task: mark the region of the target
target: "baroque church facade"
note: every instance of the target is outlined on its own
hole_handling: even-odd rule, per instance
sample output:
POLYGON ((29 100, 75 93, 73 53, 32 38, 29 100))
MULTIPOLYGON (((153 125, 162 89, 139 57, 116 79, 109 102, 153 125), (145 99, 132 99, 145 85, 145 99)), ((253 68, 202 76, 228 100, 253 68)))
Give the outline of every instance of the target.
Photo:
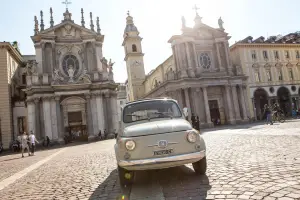
POLYGON ((81 8, 82 21, 80 25, 76 24, 72 19, 72 14, 66 9, 61 22, 55 26, 52 15, 52 9, 50 9, 50 27, 45 29, 43 15, 42 10, 40 24, 35 16, 35 23, 34 34, 31 38, 34 44, 36 55, 27 61, 26 66, 27 73, 26 78, 26 87, 25 89, 28 115, 27 120, 27 131, 34 131, 38 138, 43 138, 47 136, 54 141, 63 141, 64 135, 73 130, 81 132, 80 136, 91 139, 98 135, 100 130, 103 134, 105 129, 108 133, 117 131, 118 127, 117 98, 117 85, 114 81, 112 68, 113 63, 105 58, 102 53, 102 46, 104 41, 104 37, 101 33, 98 16, 95 27, 92 16, 90 12, 90 28, 86 28, 83 11, 81 8))
POLYGON ((142 39, 139 35, 139 31, 133 22, 133 18, 128 14, 124 36, 124 40, 123 44, 125 51, 125 59, 127 67, 128 79, 127 84, 129 101, 131 101, 142 98, 169 97, 177 100, 181 108, 187 107, 189 111, 189 120, 191 120, 191 113, 199 117, 200 123, 200 127, 212 127, 219 118, 221 124, 232 124, 247 121, 250 115, 249 110, 246 86, 247 82, 247 76, 245 76, 239 66, 233 66, 229 56, 229 45, 228 41, 230 38, 223 27, 223 22, 221 18, 219 20, 219 28, 213 28, 203 23, 201 18, 196 11, 195 23, 193 27, 187 27, 183 16, 182 21, 182 34, 173 36, 167 41, 171 44, 172 50, 172 55, 156 68, 146 75, 144 68, 142 47, 141 43, 142 39))

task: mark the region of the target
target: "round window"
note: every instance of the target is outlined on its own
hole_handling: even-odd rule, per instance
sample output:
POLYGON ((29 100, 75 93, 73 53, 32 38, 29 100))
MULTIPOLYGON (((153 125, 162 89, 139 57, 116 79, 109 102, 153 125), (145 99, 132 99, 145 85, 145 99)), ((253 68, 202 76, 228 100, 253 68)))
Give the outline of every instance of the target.
POLYGON ((211 65, 211 60, 208 54, 206 53, 201 53, 200 56, 200 63, 201 67, 203 67, 205 69, 209 69, 211 65))
POLYGON ((296 86, 292 85, 294 86, 291 86, 291 88, 293 92, 296 91, 296 86))

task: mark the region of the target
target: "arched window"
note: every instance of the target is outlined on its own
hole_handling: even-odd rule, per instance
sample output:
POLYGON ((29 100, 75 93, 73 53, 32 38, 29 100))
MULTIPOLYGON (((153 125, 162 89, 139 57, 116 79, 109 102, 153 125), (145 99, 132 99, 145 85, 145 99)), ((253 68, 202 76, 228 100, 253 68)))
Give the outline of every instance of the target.
POLYGON ((68 71, 69 67, 73 67, 74 71, 74 75, 75 77, 79 70, 79 62, 77 58, 75 57, 77 56, 71 55, 66 55, 63 59, 62 63, 62 67, 65 74, 68 75, 68 71))
POLYGON ((137 52, 137 48, 135 44, 133 44, 132 47, 132 52, 137 52))

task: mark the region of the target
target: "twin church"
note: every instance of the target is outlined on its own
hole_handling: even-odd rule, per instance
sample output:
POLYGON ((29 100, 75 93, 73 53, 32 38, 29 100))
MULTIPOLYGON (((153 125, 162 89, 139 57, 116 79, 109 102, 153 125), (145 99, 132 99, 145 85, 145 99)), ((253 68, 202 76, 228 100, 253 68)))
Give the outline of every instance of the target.
MULTIPOLYGON (((9 74, 2 80, 11 85, 12 90, 3 89, 1 94, 13 97, 8 101, 3 99, 1 114, 1 139, 5 148, 20 132, 33 130, 39 140, 48 136, 51 140, 62 142, 65 135, 71 132, 80 132, 80 136, 89 140, 98 135, 99 131, 111 133, 118 130, 117 84, 114 82, 113 63, 111 59, 105 58, 102 52, 104 37, 101 33, 98 16, 94 22, 91 12, 89 27, 85 22, 83 10, 81 8, 81 24, 76 24, 72 19, 72 14, 66 9, 62 21, 56 24, 53 20, 52 9, 50 7, 50 27, 45 27, 42 10, 39 19, 34 16, 34 32, 31 38, 35 49, 36 55, 21 55, 16 42, 12 45, 6 42, 1 42, 0 57, 0 63, 7 63, 4 74, 9 74)), ((163 63, 146 75, 143 62, 142 39, 130 13, 126 18, 126 24, 123 36, 123 43, 128 76, 127 84, 127 94, 130 101, 142 98, 168 96, 177 100, 182 108, 185 107, 189 108, 190 112, 199 117, 202 127, 213 127, 213 120, 220 119, 222 123, 229 123, 233 124, 247 119, 249 112, 246 99, 245 85, 247 77, 243 75, 238 67, 233 67, 229 57, 229 37, 223 26, 223 22, 219 18, 219 28, 213 28, 203 23, 201 18, 196 11, 194 27, 187 27, 184 18, 182 18, 182 34, 172 36, 169 40, 172 50, 172 54, 163 63)))

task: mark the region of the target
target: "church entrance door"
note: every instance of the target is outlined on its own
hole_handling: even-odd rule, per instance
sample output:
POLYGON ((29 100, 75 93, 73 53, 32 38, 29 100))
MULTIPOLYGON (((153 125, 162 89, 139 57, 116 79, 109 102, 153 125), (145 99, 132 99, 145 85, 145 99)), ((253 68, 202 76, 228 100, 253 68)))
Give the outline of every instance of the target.
POLYGON ((220 125, 221 123, 220 113, 219 108, 218 101, 216 100, 209 100, 209 105, 211 118, 212 122, 216 125, 220 125))
POLYGON ((86 129, 86 102, 83 98, 79 97, 68 97, 62 101, 63 113, 64 124, 65 130, 65 134, 72 140, 86 140, 89 138, 88 137, 86 129))

